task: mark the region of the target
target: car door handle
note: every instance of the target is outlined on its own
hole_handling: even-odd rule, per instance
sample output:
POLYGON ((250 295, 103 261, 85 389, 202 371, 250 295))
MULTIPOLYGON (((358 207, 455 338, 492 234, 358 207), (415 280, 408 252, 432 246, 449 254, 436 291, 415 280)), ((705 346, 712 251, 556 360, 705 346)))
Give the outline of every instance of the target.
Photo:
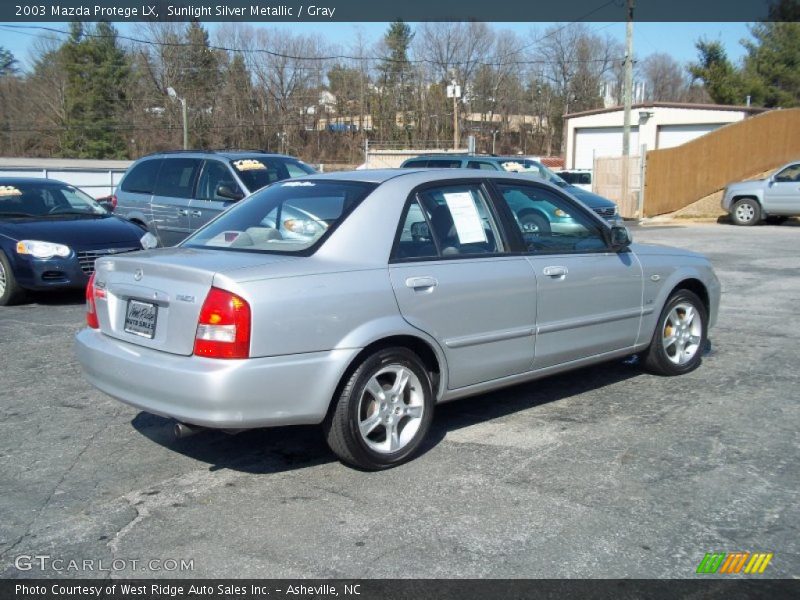
POLYGON ((198 210, 193 210, 192 212, 191 210, 191 215, 197 217, 201 217, 202 215, 202 211, 198 210))
POLYGON ((408 288, 411 288, 415 291, 431 291, 438 285, 438 281, 434 278, 429 276, 425 276, 421 277, 410 277, 406 279, 405 283, 408 288))
POLYGON ((181 216, 187 216, 189 215, 189 211, 185 209, 178 209, 178 215, 181 216))
POLYGON ((568 269, 564 266, 548 266, 543 269, 543 274, 549 277, 558 278, 563 278, 568 274, 568 269))

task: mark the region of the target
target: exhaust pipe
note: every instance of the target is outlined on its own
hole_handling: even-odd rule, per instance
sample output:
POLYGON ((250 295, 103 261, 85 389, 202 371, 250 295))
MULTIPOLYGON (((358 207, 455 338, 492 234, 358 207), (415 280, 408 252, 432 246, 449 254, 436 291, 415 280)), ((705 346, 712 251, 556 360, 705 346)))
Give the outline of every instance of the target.
POLYGON ((174 435, 176 439, 183 439, 192 436, 205 430, 206 428, 194 425, 189 425, 181 422, 177 422, 174 427, 174 435))

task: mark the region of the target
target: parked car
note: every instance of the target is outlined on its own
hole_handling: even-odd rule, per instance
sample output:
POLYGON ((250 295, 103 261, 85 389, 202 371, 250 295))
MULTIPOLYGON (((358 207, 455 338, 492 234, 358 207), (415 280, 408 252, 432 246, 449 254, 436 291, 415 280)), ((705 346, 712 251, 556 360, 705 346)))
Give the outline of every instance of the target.
MULTIPOLYGON (((613 225, 623 225, 624 223, 618 212, 616 204, 610 200, 569 183, 557 175, 551 170, 540 162, 530 158, 519 156, 498 156, 449 154, 435 155, 431 154, 408 159, 402 163, 401 168, 464 168, 494 171, 516 172, 530 175, 544 180, 559 187, 566 192, 577 198, 613 225)), ((531 227, 537 226, 533 223, 531 227)))
POLYGON ((592 171, 588 169, 568 169, 566 170, 555 171, 557 175, 569 184, 584 190, 591 192, 592 188, 592 171))
POLYGON ((76 353, 89 381, 106 393, 143 410, 179 420, 178 431, 200 427, 238 429, 297 424, 321 424, 331 449, 345 462, 366 469, 382 469, 405 461, 418 449, 429 428, 436 404, 639 352, 646 369, 665 375, 685 374, 699 365, 709 329, 717 319, 720 285, 707 258, 685 250, 632 244, 627 228, 609 224, 557 186, 522 175, 492 171, 406 170, 356 171, 317 175, 273 184, 240 203, 175 247, 101 259, 87 290, 87 327, 76 336, 76 353), (302 239, 286 239, 271 225, 271 214, 288 206, 326 211, 326 225, 302 239), (567 212, 582 228, 568 233, 524 230, 513 214, 521 204, 544 215, 567 212))
POLYGON ((45 290, 69 288, 86 288, 96 257, 131 252, 156 245, 156 239, 140 227, 128 221, 111 215, 91 197, 77 188, 56 180, 37 178, 0 178, 0 307, 22 301, 27 290, 45 290))
POLYGON ((730 184, 725 188, 721 203, 722 208, 729 213, 734 224, 746 226, 754 225, 764 220, 780 223, 792 216, 800 216, 800 162, 795 161, 781 167, 769 177, 730 184))
POLYGON ((116 214, 140 224, 156 236, 161 246, 172 246, 215 217, 222 211, 252 192, 276 181, 316 173, 312 167, 293 157, 254 151, 176 151, 151 154, 136 161, 125 174, 116 192, 116 214))

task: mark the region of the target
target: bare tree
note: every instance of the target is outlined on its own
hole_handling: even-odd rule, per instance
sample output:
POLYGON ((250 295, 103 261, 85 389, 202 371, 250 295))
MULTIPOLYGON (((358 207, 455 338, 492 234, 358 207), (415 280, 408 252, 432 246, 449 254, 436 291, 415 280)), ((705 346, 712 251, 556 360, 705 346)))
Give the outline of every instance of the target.
POLYGON ((689 83, 685 69, 674 59, 670 55, 662 53, 655 53, 646 57, 641 65, 641 78, 645 86, 645 96, 648 100, 659 101, 684 101, 687 96, 687 90, 689 83))

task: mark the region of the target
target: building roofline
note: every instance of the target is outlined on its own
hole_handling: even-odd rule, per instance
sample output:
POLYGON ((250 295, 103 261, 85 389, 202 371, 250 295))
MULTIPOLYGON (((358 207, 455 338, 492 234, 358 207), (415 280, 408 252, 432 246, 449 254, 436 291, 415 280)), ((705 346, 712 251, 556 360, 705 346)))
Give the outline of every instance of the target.
MULTIPOLYGON (((758 114, 772 110, 767 108, 747 106, 711 104, 668 102, 648 102, 633 104, 631 110, 660 107, 667 108, 728 111, 745 112, 751 115, 758 114)), ((621 106, 615 106, 615 107, 596 109, 586 111, 564 114, 562 118, 567 119, 606 113, 617 112, 625 109, 621 106)))

